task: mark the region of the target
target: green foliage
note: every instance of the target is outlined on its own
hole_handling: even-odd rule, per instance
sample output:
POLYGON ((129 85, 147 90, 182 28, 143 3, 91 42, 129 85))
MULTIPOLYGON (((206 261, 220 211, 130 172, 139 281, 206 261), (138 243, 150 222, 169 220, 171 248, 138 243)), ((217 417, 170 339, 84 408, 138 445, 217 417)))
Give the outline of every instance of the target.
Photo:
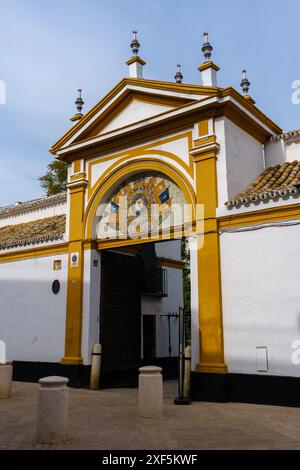
POLYGON ((64 163, 57 160, 53 160, 47 167, 47 171, 44 176, 39 177, 39 179, 41 186, 45 191, 48 196, 54 195, 66 191, 67 177, 67 164, 64 163))

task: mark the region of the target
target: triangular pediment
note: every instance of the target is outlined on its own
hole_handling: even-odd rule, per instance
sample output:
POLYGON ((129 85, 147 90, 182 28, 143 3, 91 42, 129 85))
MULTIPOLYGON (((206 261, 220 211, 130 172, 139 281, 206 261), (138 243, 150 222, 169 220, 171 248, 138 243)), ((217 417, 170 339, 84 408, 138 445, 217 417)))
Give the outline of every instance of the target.
POLYGON ((173 109, 176 107, 174 103, 172 105, 165 101, 157 102, 149 101, 146 97, 143 99, 131 98, 127 105, 127 99, 123 104, 124 108, 121 106, 116 109, 117 113, 115 117, 109 116, 108 122, 102 126, 99 127, 98 132, 99 135, 108 132, 112 131, 143 120, 163 113, 173 109))
POLYGON ((51 151, 54 155, 58 150, 83 141, 124 128, 131 125, 145 121, 159 115, 170 112, 179 107, 209 96, 216 93, 216 89, 209 87, 162 82, 140 79, 128 79, 124 79, 93 108, 68 132, 52 147, 51 151))
POLYGON ((117 102, 112 104, 92 123, 74 141, 75 142, 95 137, 130 125, 170 111, 191 101, 190 99, 178 99, 173 97, 157 96, 151 93, 144 93, 134 90, 130 90, 121 95, 117 102))

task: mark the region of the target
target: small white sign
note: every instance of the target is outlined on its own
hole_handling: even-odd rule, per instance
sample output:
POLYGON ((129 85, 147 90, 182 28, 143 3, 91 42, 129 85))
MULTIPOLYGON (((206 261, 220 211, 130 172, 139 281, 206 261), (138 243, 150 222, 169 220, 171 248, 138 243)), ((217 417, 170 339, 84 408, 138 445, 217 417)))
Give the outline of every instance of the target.
POLYGON ((79 266, 79 252, 74 252, 70 254, 70 266, 71 268, 75 268, 79 266))
POLYGON ((268 372, 268 362, 267 347, 257 347, 256 350, 256 359, 257 371, 260 372, 268 372))

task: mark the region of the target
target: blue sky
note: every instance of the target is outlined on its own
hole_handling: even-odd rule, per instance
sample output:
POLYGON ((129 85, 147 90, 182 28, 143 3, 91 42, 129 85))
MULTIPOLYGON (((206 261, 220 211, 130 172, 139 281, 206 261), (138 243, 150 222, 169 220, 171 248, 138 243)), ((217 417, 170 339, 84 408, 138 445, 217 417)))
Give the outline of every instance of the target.
POLYGON ((197 67, 202 63, 202 33, 207 30, 214 48, 213 59, 221 68, 219 75, 219 86, 233 86, 239 90, 241 71, 246 66, 251 84, 251 93, 260 108, 285 130, 300 128, 300 105, 291 104, 291 85, 294 80, 300 80, 299 54, 298 56, 300 4, 299 0, 253 0, 248 3, 248 9, 243 9, 241 0, 108 0, 0 0, 0 79, 7 84, 7 104, 0 107, 0 206, 40 196, 42 192, 37 178, 43 174, 52 157, 47 150, 71 125, 69 119, 75 110, 74 101, 77 88, 82 87, 86 111, 128 73, 125 61, 131 56, 129 47, 132 29, 136 28, 141 45, 140 54, 147 63, 144 78, 173 81, 177 62, 181 63, 185 83, 202 83, 197 67))

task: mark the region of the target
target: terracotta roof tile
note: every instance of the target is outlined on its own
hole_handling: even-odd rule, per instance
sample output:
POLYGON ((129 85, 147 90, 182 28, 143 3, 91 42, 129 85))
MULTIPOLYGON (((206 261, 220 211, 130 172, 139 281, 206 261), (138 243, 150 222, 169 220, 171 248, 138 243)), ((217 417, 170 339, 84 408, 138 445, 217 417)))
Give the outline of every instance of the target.
POLYGON ((65 232, 66 220, 66 215, 64 214, 19 224, 0 227, 0 250, 12 248, 19 246, 55 240, 62 238, 65 232))
POLYGON ((268 199, 268 198, 273 199, 299 193, 300 185, 300 161, 295 161, 293 162, 287 162, 283 164, 268 168, 252 183, 244 191, 233 198, 226 203, 228 207, 250 203, 256 201, 268 199))

